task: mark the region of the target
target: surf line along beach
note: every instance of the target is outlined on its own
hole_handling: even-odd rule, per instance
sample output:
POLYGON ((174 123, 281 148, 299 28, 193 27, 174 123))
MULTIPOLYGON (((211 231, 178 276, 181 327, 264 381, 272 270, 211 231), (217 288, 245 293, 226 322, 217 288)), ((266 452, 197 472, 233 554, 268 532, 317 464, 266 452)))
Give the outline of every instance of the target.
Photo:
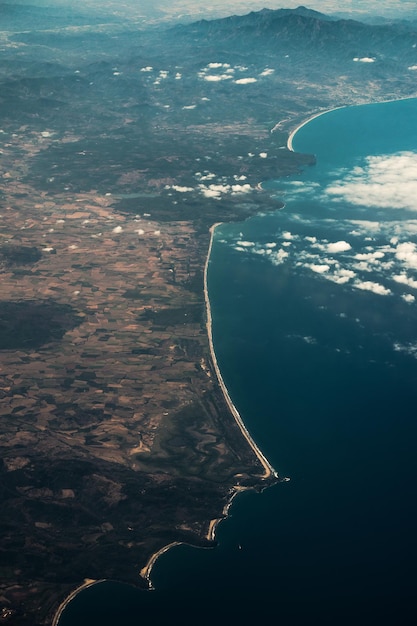
POLYGON ((294 153, 293 142, 294 137, 299 130, 313 120, 321 116, 336 110, 346 108, 346 106, 340 106, 338 107, 334 107, 330 109, 326 109, 310 116, 298 125, 295 129, 291 131, 288 137, 287 144, 287 149, 294 153))
POLYGON ((213 341, 212 324, 212 318, 210 302, 208 290, 208 270, 212 249, 215 232, 216 228, 222 224, 219 222, 210 227, 210 242, 204 270, 204 292, 206 308, 206 326, 209 343, 212 362, 216 375, 218 381, 227 404, 230 411, 238 425, 244 437, 245 437, 264 469, 264 474, 262 478, 266 479, 272 476, 279 478, 277 473, 253 440, 244 423, 237 409, 231 399, 225 384, 218 365, 213 341))
MULTIPOLYGON (((221 225, 221 221, 211 226, 210 231, 210 240, 204 270, 204 292, 206 311, 206 326, 212 363, 218 382, 230 412, 235 420, 242 434, 248 442, 254 453, 264 469, 264 473, 261 477, 262 481, 273 477, 280 481, 288 481, 288 478, 280 479, 278 474, 258 447, 252 438, 245 425, 237 409, 231 399, 219 368, 214 348, 212 328, 212 318, 210 302, 208 290, 208 270, 216 228, 221 225)), ((217 526, 226 516, 234 498, 238 493, 250 489, 250 487, 243 487, 236 484, 229 499, 222 512, 222 517, 211 520, 209 526, 206 538, 212 541, 215 539, 215 534, 217 526)), ((180 544, 180 542, 172 542, 152 555, 147 564, 141 569, 140 574, 148 583, 149 589, 153 588, 151 580, 151 574, 153 566, 159 557, 173 547, 180 544)))

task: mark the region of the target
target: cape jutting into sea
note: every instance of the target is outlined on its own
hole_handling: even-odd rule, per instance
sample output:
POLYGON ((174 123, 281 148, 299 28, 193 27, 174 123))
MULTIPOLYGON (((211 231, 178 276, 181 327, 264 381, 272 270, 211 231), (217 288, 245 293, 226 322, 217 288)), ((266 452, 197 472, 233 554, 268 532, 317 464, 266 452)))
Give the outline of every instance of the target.
POLYGON ((298 130, 293 139, 294 150, 315 154, 318 162, 293 178, 265 182, 264 187, 286 203, 284 209, 237 224, 224 224, 216 229, 208 276, 216 354, 227 387, 253 437, 279 474, 292 479, 260 493, 246 493, 234 499, 229 518, 218 526, 216 550, 200 550, 185 546, 174 547, 158 560, 151 574, 155 592, 142 592, 109 581, 81 592, 65 611, 58 626, 168 624, 190 625, 273 623, 282 626, 410 625, 417 623, 417 486, 417 306, 417 99, 343 108, 320 115, 298 130))

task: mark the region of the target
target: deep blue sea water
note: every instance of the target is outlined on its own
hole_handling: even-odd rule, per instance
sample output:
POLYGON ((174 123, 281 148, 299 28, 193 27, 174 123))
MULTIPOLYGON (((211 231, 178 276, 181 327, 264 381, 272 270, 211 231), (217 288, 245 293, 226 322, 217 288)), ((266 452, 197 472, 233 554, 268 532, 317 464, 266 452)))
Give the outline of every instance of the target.
POLYGON ((286 203, 284 209, 237 224, 225 224, 217 229, 209 269, 209 289, 212 306, 214 341, 221 370, 232 397, 255 440, 279 473, 292 479, 259 494, 247 493, 235 499, 229 518, 218 527, 216 550, 199 550, 180 545, 160 557, 151 576, 156 590, 148 593, 113 583, 100 584, 80 594, 66 609, 59 626, 123 624, 184 625, 273 623, 282 626, 412 625, 417 623, 417 306, 417 99, 341 109, 315 118, 297 132, 293 142, 294 150, 316 154, 318 163, 290 179, 270 181, 264 185, 286 203))

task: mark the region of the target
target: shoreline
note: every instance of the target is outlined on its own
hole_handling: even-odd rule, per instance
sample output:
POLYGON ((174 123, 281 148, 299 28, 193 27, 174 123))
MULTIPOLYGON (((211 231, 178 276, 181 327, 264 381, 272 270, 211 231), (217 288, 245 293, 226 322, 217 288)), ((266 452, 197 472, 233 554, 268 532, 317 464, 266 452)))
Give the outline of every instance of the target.
POLYGON ((349 106, 357 106, 355 105, 344 105, 335 107, 321 111, 310 116, 305 120, 298 125, 295 129, 291 131, 288 137, 287 144, 287 149, 294 153, 293 143, 292 143, 295 136, 299 130, 313 120, 321 116, 336 110, 346 108, 349 106))
POLYGON ((152 554, 150 558, 144 567, 139 572, 141 577, 148 582, 148 590, 153 590, 154 588, 151 581, 150 577, 152 569, 155 563, 160 556, 172 548, 178 545, 182 545, 183 542, 176 541, 168 544, 153 554, 152 554))
MULTIPOLYGON (((400 101, 417 99, 417 93, 416 95, 408 96, 397 98, 391 98, 387 100, 383 100, 363 103, 354 103, 343 105, 338 106, 330 108, 311 115, 306 119, 294 128, 290 133, 287 140, 287 146, 288 150, 294 152, 293 143, 294 137, 299 130, 307 124, 316 118, 336 110, 357 106, 368 106, 378 104, 386 104, 392 102, 398 102, 400 101)), ((276 126, 270 131, 273 132, 276 126)))
POLYGON ((218 365, 213 342, 212 327, 212 318, 211 309, 208 291, 208 283, 207 279, 208 273, 208 269, 212 248, 215 230, 221 223, 216 223, 210 227, 210 231, 211 237, 204 270, 204 294, 205 298, 207 319, 206 324, 207 333, 209 340, 210 351, 213 364, 217 379, 229 409, 242 433, 248 442, 253 451, 264 468, 265 472, 262 478, 266 479, 272 476, 278 477, 277 473, 254 441, 247 429, 237 409, 231 399, 223 379, 218 365))
MULTIPOLYGON (((210 302, 209 298, 207 277, 215 230, 222 222, 214 223, 210 228, 210 241, 204 268, 204 293, 207 319, 206 324, 207 335, 209 340, 210 353, 216 376, 227 405, 241 432, 246 439, 258 459, 264 468, 264 474, 261 478, 265 480, 273 476, 278 479, 278 474, 263 454, 254 441, 245 426, 239 413, 231 399, 219 369, 213 343, 212 332, 212 319, 210 302)), ((208 530, 205 538, 214 542, 217 525, 227 516, 230 507, 236 495, 242 491, 249 489, 249 487, 242 487, 235 485, 228 501, 223 509, 221 517, 210 520, 208 530)), ((149 589, 153 589, 151 578, 152 568, 159 557, 173 547, 177 545, 182 545, 183 542, 172 542, 162 548, 151 556, 147 563, 140 571, 140 576, 148 582, 149 589)))
POLYGON ((70 602, 83 590, 98 584, 106 581, 106 579, 100 579, 96 580, 92 579, 85 579, 84 583, 72 591, 63 601, 59 606, 57 610, 54 615, 52 622, 52 626, 58 626, 59 621, 63 612, 70 602))

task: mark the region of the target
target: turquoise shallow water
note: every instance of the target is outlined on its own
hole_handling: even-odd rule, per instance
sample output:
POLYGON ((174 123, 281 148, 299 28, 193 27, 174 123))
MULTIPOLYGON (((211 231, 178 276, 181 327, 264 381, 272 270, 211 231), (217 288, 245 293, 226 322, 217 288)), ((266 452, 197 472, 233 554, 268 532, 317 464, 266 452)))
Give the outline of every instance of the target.
POLYGON ((316 154, 318 163, 291 179, 267 182, 268 189, 286 201, 285 209, 238 224, 221 225, 217 230, 210 263, 209 280, 215 346, 221 370, 232 397, 252 435, 278 471, 292 480, 258 494, 244 494, 235 500, 229 518, 219 526, 216 550, 197 550, 181 545, 159 559, 153 571, 154 592, 144 594, 115 583, 99 585, 79 595, 64 613, 59 626, 90 624, 208 624, 247 624, 264 619, 283 626, 326 625, 409 625, 417 623, 416 455, 417 431, 417 309, 417 100, 341 109, 314 119, 294 136, 294 150, 316 154))

